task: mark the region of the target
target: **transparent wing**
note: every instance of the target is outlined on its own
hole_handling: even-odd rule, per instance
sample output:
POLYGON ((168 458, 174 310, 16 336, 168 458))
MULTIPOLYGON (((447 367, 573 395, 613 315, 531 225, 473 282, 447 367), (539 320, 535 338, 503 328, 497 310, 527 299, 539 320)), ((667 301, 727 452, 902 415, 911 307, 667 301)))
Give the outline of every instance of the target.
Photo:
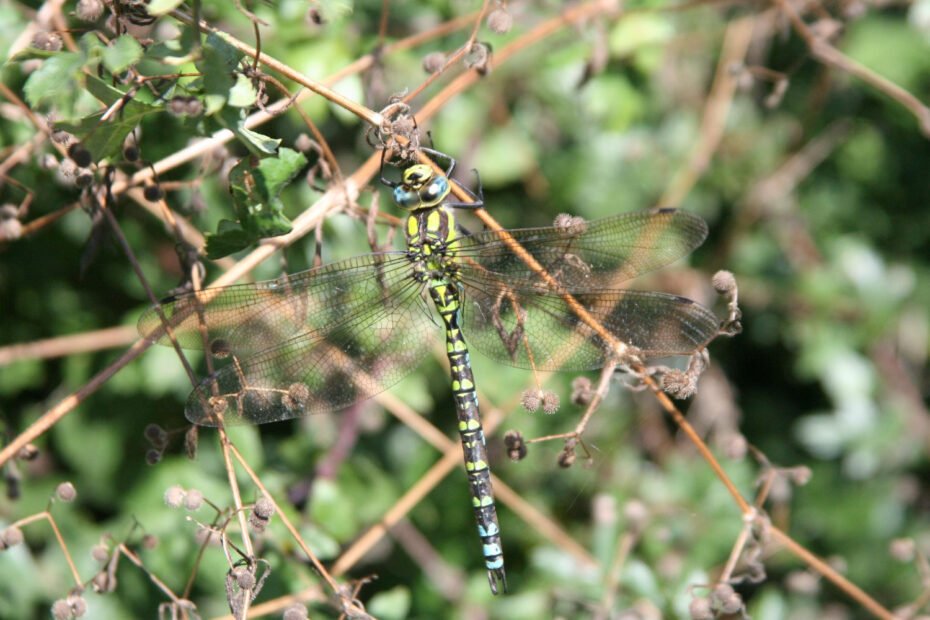
POLYGON ((710 341, 717 334, 719 322, 711 311, 688 299, 663 293, 621 290, 618 284, 667 264, 689 253, 703 241, 707 232, 706 224, 697 216, 669 209, 623 215, 570 226, 484 232, 461 239, 458 254, 461 266, 458 278, 465 294, 464 310, 467 341, 490 358, 522 367, 576 370, 597 368, 604 364, 609 347, 588 324, 582 321, 566 299, 568 294, 617 339, 641 349, 647 358, 689 354, 710 341), (519 254, 523 250, 545 270, 548 279, 532 269, 519 254), (515 251, 509 239, 517 242, 524 249, 515 251))
MULTIPOLYGON (((206 425, 247 423, 261 424, 342 408, 387 389, 417 366, 430 342, 429 331, 437 331, 421 293, 421 286, 410 277, 410 264, 402 254, 374 254, 344 261, 287 277, 287 291, 281 289, 282 280, 220 288, 210 298, 211 289, 180 297, 161 307, 183 345, 202 349, 201 323, 213 348, 222 340, 223 366, 202 382, 187 399, 186 417, 193 422, 206 425)), ((171 343, 150 311, 140 321, 139 328, 145 335, 153 331, 152 321, 159 344, 171 343)))
POLYGON ((509 240, 513 239, 565 290, 618 289, 623 282, 666 265, 688 254, 702 243, 708 233, 706 223, 699 216, 673 209, 659 209, 610 217, 563 227, 550 227, 497 231, 487 231, 460 238, 457 242, 456 251, 465 272, 474 272, 489 278, 496 278, 516 287, 539 287, 544 283, 537 271, 531 268, 509 240))

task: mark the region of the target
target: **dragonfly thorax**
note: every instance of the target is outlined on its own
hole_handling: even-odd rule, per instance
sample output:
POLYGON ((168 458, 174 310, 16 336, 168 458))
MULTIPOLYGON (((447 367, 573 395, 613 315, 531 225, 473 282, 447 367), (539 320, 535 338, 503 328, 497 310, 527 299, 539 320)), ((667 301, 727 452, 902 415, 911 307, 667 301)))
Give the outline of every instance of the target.
POLYGON ((394 188, 393 195, 394 200, 398 206, 407 210, 415 210, 434 207, 438 205, 446 198, 450 191, 449 180, 444 176, 434 174, 433 170, 428 165, 416 164, 405 168, 401 184, 394 188))

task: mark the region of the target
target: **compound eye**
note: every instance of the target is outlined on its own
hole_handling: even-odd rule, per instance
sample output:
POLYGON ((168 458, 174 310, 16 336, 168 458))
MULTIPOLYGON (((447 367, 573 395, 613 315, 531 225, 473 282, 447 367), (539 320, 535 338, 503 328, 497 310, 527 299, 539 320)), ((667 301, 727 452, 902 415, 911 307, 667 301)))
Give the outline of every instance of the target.
POLYGON ((399 186, 394 189, 393 194, 393 198, 396 204, 402 208, 407 209, 412 209, 418 206, 421 202, 419 195, 415 192, 403 186, 399 186))
POLYGON ((448 194, 449 190, 448 180, 444 177, 436 177, 429 185, 420 192, 420 198, 423 203, 428 205, 432 205, 436 204, 444 198, 448 194))

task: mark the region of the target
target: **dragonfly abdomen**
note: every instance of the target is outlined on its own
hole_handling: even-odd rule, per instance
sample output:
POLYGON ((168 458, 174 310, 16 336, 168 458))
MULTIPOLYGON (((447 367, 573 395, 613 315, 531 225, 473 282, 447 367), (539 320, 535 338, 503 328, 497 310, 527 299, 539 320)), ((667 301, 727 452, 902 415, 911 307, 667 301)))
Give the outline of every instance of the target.
POLYGON ((468 350, 460 328, 460 297, 455 283, 439 281, 430 286, 430 294, 444 323, 446 335, 446 345, 457 417, 457 427, 461 440, 474 511, 491 589, 496 594, 500 583, 506 591, 506 581, 499 526, 493 494, 485 439, 480 420, 478 401, 468 350))

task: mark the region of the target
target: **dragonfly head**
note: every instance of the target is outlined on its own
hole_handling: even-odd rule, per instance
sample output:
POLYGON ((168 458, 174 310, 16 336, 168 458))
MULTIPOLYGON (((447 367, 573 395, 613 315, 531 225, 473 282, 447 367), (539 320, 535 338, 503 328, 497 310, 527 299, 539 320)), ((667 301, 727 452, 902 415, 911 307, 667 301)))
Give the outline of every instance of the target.
POLYGON ((401 184, 394 188, 393 196, 396 203, 402 208, 412 211, 420 209, 434 207, 440 204, 450 192, 449 180, 444 175, 436 175, 430 166, 423 164, 414 164, 404 170, 401 184))

